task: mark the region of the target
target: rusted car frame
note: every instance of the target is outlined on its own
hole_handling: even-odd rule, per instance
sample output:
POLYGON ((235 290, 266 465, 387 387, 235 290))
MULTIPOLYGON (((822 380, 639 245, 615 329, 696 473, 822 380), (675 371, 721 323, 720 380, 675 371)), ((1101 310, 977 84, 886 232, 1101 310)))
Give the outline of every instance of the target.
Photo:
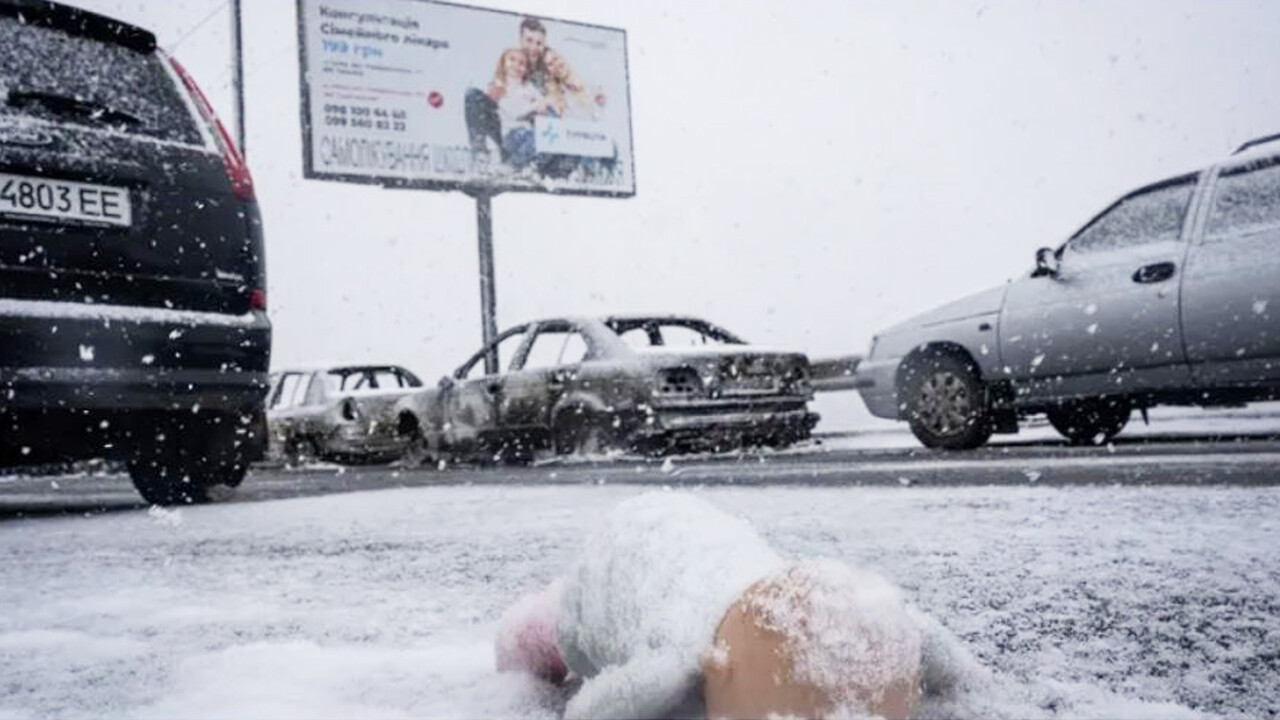
POLYGON ((807 408, 812 396, 807 357, 802 353, 751 346, 719 326, 688 316, 628 316, 603 318, 573 317, 548 319, 509 328, 433 388, 405 396, 396 406, 398 433, 424 457, 527 461, 544 451, 560 454, 591 453, 617 448, 655 453, 690 448, 722 449, 747 444, 783 447, 808 437, 819 416, 807 408), (485 375, 484 356, 496 351, 502 371, 485 375), (695 344, 672 344, 675 337, 695 344))
POLYGON ((405 451, 405 443, 395 432, 382 432, 383 425, 395 428, 389 411, 399 399, 421 387, 422 383, 411 371, 395 365, 361 365, 285 370, 273 373, 271 390, 268 397, 269 456, 296 465, 313 460, 327 460, 352 464, 395 460, 405 451))

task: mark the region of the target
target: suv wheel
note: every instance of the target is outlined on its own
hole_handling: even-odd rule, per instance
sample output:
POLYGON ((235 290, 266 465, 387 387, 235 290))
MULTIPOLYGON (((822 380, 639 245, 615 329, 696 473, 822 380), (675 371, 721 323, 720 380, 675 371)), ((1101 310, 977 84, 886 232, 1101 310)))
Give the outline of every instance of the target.
POLYGON ((1073 445, 1100 445, 1108 441, 1120 432, 1126 426, 1133 408, 1125 399, 1090 399, 1077 401, 1047 410, 1046 414, 1051 425, 1073 445))
POLYGON ((913 433, 926 447, 954 450, 975 448, 984 444, 992 434, 986 388, 979 378, 976 366, 970 361, 953 355, 941 354, 920 359, 907 369, 899 391, 906 405, 907 419, 913 433))
POLYGON ((248 463, 243 457, 242 450, 232 419, 228 417, 218 421, 179 420, 158 424, 142 446, 135 449, 127 467, 134 485, 146 502, 157 505, 197 504, 210 501, 210 489, 216 485, 239 486, 247 473, 248 463))

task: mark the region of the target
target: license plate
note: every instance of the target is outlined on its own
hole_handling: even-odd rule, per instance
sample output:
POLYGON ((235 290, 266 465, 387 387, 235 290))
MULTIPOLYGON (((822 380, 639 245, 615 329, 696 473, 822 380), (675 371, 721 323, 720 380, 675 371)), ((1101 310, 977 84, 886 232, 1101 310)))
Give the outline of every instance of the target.
POLYGON ((127 227, 132 224, 129 190, 123 188, 94 184, 5 174, 0 172, 0 213, 63 221, 71 221, 127 227))

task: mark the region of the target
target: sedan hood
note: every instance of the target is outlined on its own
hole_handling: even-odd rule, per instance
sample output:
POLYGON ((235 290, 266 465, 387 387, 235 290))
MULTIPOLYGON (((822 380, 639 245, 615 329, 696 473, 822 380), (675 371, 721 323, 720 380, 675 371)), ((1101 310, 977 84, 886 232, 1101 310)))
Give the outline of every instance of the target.
POLYGON ((1008 284, 981 291, 945 304, 910 318, 887 329, 881 334, 888 334, 901 331, 910 330, 972 317, 995 314, 1001 310, 1008 284))

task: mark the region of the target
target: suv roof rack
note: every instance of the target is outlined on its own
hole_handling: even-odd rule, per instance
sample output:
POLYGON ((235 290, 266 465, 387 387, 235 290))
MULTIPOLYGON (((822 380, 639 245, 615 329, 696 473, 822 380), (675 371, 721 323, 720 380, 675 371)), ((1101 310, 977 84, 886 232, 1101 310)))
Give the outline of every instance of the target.
POLYGON ((158 47, 154 33, 106 16, 48 0, 0 0, 0 16, 18 17, 24 23, 51 28, 100 41, 114 43, 144 54, 152 53, 158 47))
POLYGON ((1271 142, 1280 141, 1280 133, 1257 138, 1247 141, 1231 154, 1235 155, 1239 154, 1250 148, 1271 142))

